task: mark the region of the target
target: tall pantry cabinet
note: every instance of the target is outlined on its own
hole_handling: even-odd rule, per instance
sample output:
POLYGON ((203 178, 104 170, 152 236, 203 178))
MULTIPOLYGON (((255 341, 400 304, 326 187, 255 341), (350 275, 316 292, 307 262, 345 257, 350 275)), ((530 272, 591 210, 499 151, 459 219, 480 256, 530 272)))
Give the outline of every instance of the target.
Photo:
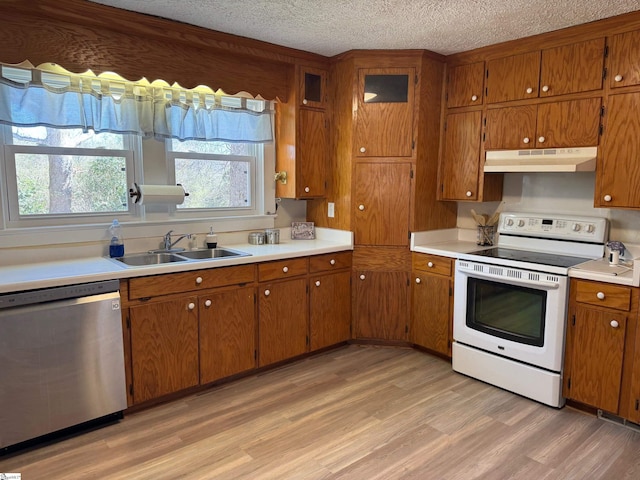
POLYGON ((411 255, 410 250, 410 232, 455 227, 457 214, 456 203, 436 201, 441 96, 444 62, 441 56, 423 51, 353 51, 337 57, 331 69, 333 123, 332 154, 329 161, 327 198, 308 201, 307 217, 317 225, 354 231, 355 245, 352 270, 353 316, 353 337, 360 340, 407 342, 409 337, 411 255), (333 216, 329 216, 329 203, 333 204, 333 216))

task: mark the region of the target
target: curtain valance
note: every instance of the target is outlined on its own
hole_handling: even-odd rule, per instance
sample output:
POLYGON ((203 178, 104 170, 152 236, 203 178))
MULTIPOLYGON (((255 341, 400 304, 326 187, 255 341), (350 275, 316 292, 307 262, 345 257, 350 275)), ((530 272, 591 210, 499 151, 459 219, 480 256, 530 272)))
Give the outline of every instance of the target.
POLYGON ((220 90, 216 92, 205 86, 187 89, 158 80, 150 83, 145 79, 132 82, 110 73, 95 75, 90 71, 80 74, 71 73, 54 64, 44 64, 35 68, 27 62, 19 65, 0 64, 0 123, 22 126, 42 125, 63 128, 79 128, 101 132, 131 133, 146 137, 235 142, 266 143, 273 141, 273 114, 271 102, 242 93, 231 96, 220 90))

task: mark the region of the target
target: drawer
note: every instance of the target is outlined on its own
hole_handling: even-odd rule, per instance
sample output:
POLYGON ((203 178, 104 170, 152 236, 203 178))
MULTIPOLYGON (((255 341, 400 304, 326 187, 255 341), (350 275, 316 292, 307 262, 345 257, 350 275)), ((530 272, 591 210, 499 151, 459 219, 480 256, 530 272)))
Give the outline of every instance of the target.
POLYGON ((251 283, 255 281, 255 265, 236 266, 160 275, 129 279, 129 298, 134 299, 159 296, 163 295, 207 289, 237 284, 251 283))
POLYGON ((453 271, 454 258, 444 257, 434 255, 418 253, 413 253, 413 270, 419 270, 434 274, 446 276, 451 276, 453 271))
POLYGON ((623 286, 583 281, 578 280, 575 284, 576 286, 576 302, 619 310, 626 311, 630 311, 631 299, 631 288, 623 286))
POLYGON ((306 275, 308 271, 308 258, 297 258, 285 260, 263 263, 258 265, 258 276, 260 282, 287 278, 302 275, 306 275))
POLYGON ((351 267, 352 259, 352 253, 350 252, 340 252, 328 254, 318 255, 310 257, 309 270, 311 273, 315 273, 341 269, 351 267))

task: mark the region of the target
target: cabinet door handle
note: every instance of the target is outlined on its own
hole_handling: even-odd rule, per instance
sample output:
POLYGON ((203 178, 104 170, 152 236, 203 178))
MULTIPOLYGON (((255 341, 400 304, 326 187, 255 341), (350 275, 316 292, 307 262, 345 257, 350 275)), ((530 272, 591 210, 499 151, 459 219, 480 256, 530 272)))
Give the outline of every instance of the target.
POLYGON ((264 295, 267 296, 271 295, 270 294, 270 289, 269 291, 268 289, 264 291, 264 295))
POLYGON ((305 192, 308 193, 310 192, 310 189, 307 185, 304 189, 305 192))
POLYGON ((362 274, 359 276, 360 280, 365 280, 366 276, 363 274, 362 274))
POLYGON ((307 99, 303 99, 302 103, 305 105, 309 104, 308 103, 308 100, 307 99))
POLYGON ((286 266, 282 268, 282 271, 285 273, 287 273, 289 270, 287 266, 286 266))
POLYGON ((477 95, 472 95, 471 100, 475 102, 476 100, 477 102, 478 97, 477 95))
POLYGON ((418 277, 416 277, 415 282, 416 284, 420 284, 421 283, 421 279, 418 277))
POLYGON ((605 202, 611 202, 612 198, 612 196, 607 194, 606 196, 605 194, 603 198, 605 202))
POLYGON ((538 139, 539 144, 540 143, 544 143, 546 139, 545 138, 544 136, 540 136, 538 139))
POLYGON ((195 281, 197 285, 198 284, 201 284, 203 281, 202 277, 197 277, 195 281))
POLYGON ((433 268, 434 265, 433 262, 429 261, 427 264, 427 265, 429 268, 433 268))
POLYGON ((210 307, 212 305, 212 301, 208 299, 204 302, 205 307, 210 307))
POLYGON ((604 292, 600 292, 602 291, 598 292, 597 293, 596 295, 598 299, 603 300, 604 300, 606 296, 605 296, 604 292))
POLYGON ((471 197, 473 195, 471 191, 467 191, 465 195, 467 196, 465 197, 471 197))
POLYGON ((334 265, 336 264, 336 260, 335 259, 331 259, 330 261, 330 265, 334 265))
POLYGON ((365 210, 365 206, 362 204, 360 204, 358 208, 360 211, 364 211, 365 210))
POLYGON ((617 82, 621 82, 623 80, 623 76, 619 74, 615 76, 614 79, 617 82))
POLYGON ((359 149, 361 153, 365 153, 366 152, 366 148, 364 147, 360 147, 360 149, 359 149))
POLYGON ((322 284, 321 283, 319 280, 315 282, 315 286, 318 287, 322 284))
POLYGON ((526 90, 526 93, 529 94, 533 93, 533 89, 530 87, 529 86, 526 90))
POLYGON ((547 85, 545 85, 542 87, 542 91, 544 92, 548 92, 550 89, 551 88, 547 85))
POLYGON ((530 138, 528 137, 524 137, 523 139, 523 143, 527 144, 530 143, 530 138))
POLYGON ((194 310, 195 308, 195 304, 192 302, 188 304, 188 309, 190 310, 194 310))
POLYGON ((618 328, 619 326, 619 325, 618 321, 614 320, 611 320, 610 324, 612 328, 618 328))

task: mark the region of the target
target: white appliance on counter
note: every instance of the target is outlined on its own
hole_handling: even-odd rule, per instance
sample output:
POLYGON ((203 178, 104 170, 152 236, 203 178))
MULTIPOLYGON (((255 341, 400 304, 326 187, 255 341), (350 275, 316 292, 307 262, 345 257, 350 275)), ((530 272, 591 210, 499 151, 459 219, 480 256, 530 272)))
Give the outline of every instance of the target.
POLYGON ((562 374, 568 294, 568 272, 571 267, 603 256, 605 243, 608 235, 608 221, 602 218, 520 213, 502 213, 498 226, 499 238, 496 247, 460 255, 456 263, 454 286, 454 318, 452 356, 453 370, 554 407, 561 407, 565 404, 562 395, 562 374))

